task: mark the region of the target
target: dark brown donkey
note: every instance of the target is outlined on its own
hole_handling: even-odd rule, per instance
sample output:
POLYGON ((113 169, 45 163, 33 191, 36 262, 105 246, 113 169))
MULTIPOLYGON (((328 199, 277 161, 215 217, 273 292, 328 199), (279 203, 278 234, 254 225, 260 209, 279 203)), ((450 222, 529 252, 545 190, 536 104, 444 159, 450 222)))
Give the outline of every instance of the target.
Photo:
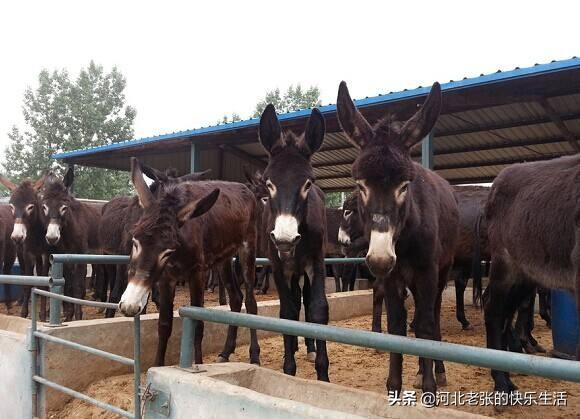
MULTIPOLYGON (((304 293, 305 316, 306 321, 322 324, 328 324, 328 304, 325 293, 325 277, 324 254, 326 235, 326 227, 324 201, 324 193, 315 185, 311 157, 322 145, 325 132, 325 121, 319 110, 314 109, 307 123, 305 133, 299 137, 290 132, 282 132, 274 107, 270 104, 265 109, 261 117, 259 130, 260 142, 269 155, 269 161, 263 175, 269 194, 268 204, 265 209, 267 220, 265 227, 271 239, 268 244, 268 256, 272 263, 273 275, 280 298, 280 318, 298 320, 301 306, 301 294, 304 293), (299 279, 304 273, 304 290, 300 289, 299 279)), ((328 360, 325 340, 316 340, 316 347, 309 348, 310 354, 315 349, 315 366, 319 380, 328 381, 328 360)), ((296 369, 294 354, 298 347, 296 337, 284 335, 284 362, 283 369, 286 374, 295 375, 296 369)))
MULTIPOLYGON (((575 294, 577 307, 580 307, 580 154, 546 161, 513 165, 501 171, 493 183, 486 209, 486 215, 492 264, 489 284, 484 304, 488 348, 505 350, 507 343, 506 332, 514 312, 537 285, 547 288, 559 288, 568 290, 575 294)), ((497 392, 510 392, 516 389, 507 372, 491 370, 497 392)), ((580 345, 575 356, 580 360, 580 345)))
MULTIPOLYGON (((0 175, 0 182, 11 191, 10 204, 14 218, 14 226, 11 234, 11 238, 17 247, 21 249, 22 257, 19 250, 19 261, 23 275, 34 275, 34 270, 40 276, 47 276, 49 271, 49 253, 50 247, 45 240, 46 229, 43 219, 41 202, 39 196, 39 192, 42 188, 46 180, 45 176, 34 182, 25 179, 19 186, 0 175)), ((27 317, 29 312, 29 303, 31 287, 25 287, 23 302, 21 309, 21 317, 27 317)), ((46 298, 42 296, 40 307, 40 321, 46 321, 46 298)))
MULTIPOLYGON (((52 177, 45 185, 42 197, 42 207, 46 229, 45 239, 49 246, 54 247, 54 253, 68 253, 83 254, 97 252, 99 248, 98 239, 98 228, 100 217, 100 211, 90 204, 80 202, 71 195, 70 189, 74 181, 74 171, 70 167, 66 172, 62 181, 52 177)), ((65 280, 65 294, 77 298, 84 299, 86 292, 86 284, 87 264, 74 264, 70 266, 65 266, 64 272, 65 280)), ((64 313, 66 322, 72 320, 73 316, 78 320, 82 320, 82 309, 81 305, 64 304, 64 313)))
MULTIPOLYGON (((405 123, 386 118, 371 126, 356 108, 349 94, 346 83, 342 82, 339 88, 337 104, 338 118, 343 129, 351 141, 361 150, 352 167, 352 174, 360 191, 359 212, 370 244, 366 259, 368 266, 377 279, 384 281, 387 311, 387 325, 389 334, 407 335, 407 316, 404 300, 407 287, 412 291, 415 303, 416 337, 441 341, 440 320, 441 298, 453 261, 458 232, 458 213, 457 204, 451 186, 438 175, 411 160, 410 149, 421 141, 432 129, 438 118, 441 106, 441 92, 439 84, 435 83, 422 108, 405 123)), ((387 387, 389 391, 400 392, 402 384, 402 354, 391 353, 387 387)), ((433 372, 433 360, 420 358, 420 372, 417 378, 424 392, 435 392, 437 386, 433 372)), ((436 362, 437 379, 442 386, 446 381, 443 362, 436 362)))
MULTIPOLYGON (((99 240, 102 252, 108 254, 130 255, 133 246, 132 239, 133 227, 143 213, 137 196, 131 197, 117 197, 113 199, 103 207, 101 222, 99 228, 99 240)), ((169 168, 162 172, 146 165, 142 164, 143 173, 153 181, 148 187, 156 196, 161 184, 165 184, 200 180, 206 177, 210 170, 189 174, 179 177, 175 169, 169 168)), ((106 282, 99 287, 99 298, 106 297, 107 284, 110 289, 109 302, 118 303, 127 285, 127 267, 123 265, 107 265, 105 269, 106 282)), ((114 310, 106 310, 106 317, 114 317, 114 310)))
MULTIPOLYGON (((0 206, 0 267, 2 274, 6 275, 10 274, 16 258, 16 244, 12 241, 11 236, 13 230, 14 218, 11 211, 11 206, 2 203, 0 206)), ((5 303, 7 310, 10 310, 13 299, 9 292, 9 288, 7 285, 6 288, 5 303)))
MULTIPOLYGON (((156 283, 159 288, 159 340, 155 364, 163 366, 168 340, 172 332, 173 302, 177 280, 185 278, 190 286, 191 305, 203 306, 206 272, 219 264, 231 267, 230 260, 236 253, 240 255, 242 270, 246 285, 246 308, 248 313, 257 315, 257 306, 253 292, 255 263, 256 226, 255 222, 256 204, 252 192, 243 184, 216 181, 172 183, 160 186, 156 196, 145 183, 139 162, 132 158, 132 180, 144 211, 133 229, 133 243, 128 272, 128 285, 120 300, 119 309, 125 316, 134 316, 146 306, 149 294, 156 283)), ((228 291, 231 310, 240 312, 242 304, 242 292, 230 272, 224 285, 228 291)), ((229 326, 227 342, 218 360, 225 361, 235 351, 237 327, 229 326)), ((202 363, 201 341, 203 334, 203 322, 198 322, 194 345, 196 363, 202 363)), ((259 348, 255 329, 251 331, 250 358, 251 363, 259 363, 259 348)))

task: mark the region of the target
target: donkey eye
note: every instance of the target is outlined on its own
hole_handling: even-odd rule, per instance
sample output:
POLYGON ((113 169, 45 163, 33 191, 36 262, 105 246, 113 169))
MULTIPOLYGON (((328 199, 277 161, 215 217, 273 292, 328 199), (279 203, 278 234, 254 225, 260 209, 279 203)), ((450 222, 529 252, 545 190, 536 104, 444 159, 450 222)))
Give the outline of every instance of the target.
POLYGON ((44 214, 47 215, 48 215, 49 209, 47 205, 45 204, 42 206, 44 214))
POLYGON ((68 208, 66 205, 62 205, 60 208, 60 214, 63 215, 67 212, 68 208))
POLYGON ((407 192, 409 184, 409 182, 407 182, 405 183, 401 186, 399 190, 399 194, 403 194, 403 193, 407 192))
POLYGON ((31 214, 33 212, 35 205, 33 204, 29 204, 28 206, 27 204, 26 210, 25 208, 27 214, 31 214))
POLYGON ((311 180, 307 180, 304 185, 304 189, 307 190, 309 190, 310 189, 312 185, 312 181, 311 180))
POLYGON ((344 218, 347 219, 352 215, 352 211, 350 210, 345 210, 344 213, 344 218))
POLYGON ((263 197, 261 197, 261 201, 265 206, 268 202, 269 198, 265 196, 263 197))
POLYGON ((13 204, 9 204, 10 209, 13 215, 15 214, 15 208, 13 204))

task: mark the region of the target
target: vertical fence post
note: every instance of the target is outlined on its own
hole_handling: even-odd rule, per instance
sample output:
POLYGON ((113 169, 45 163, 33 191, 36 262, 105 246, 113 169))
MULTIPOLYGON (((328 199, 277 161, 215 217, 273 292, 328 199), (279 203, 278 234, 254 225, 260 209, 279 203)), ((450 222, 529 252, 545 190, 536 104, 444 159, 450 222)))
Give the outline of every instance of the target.
POLYGON ((137 314, 134 318, 134 415, 135 419, 141 419, 141 401, 140 388, 141 372, 140 357, 141 353, 140 346, 140 314, 137 314))
POLYGON ((184 317, 182 321, 182 333, 180 353, 180 359, 179 366, 182 368, 191 368, 193 361, 193 343, 195 335, 195 328, 197 322, 190 318, 184 317))
MULTIPOLYGON (((54 298, 50 298, 50 311, 49 326, 61 326, 61 308, 62 302, 54 298)), ((55 262, 52 266, 52 278, 57 279, 63 279, 63 264, 59 262, 55 262)), ((62 295, 63 293, 63 286, 59 285, 52 286, 50 291, 62 295)))
POLYGON ((30 377, 31 381, 31 387, 32 417, 38 417, 38 387, 39 386, 33 378, 37 373, 37 352, 38 350, 36 338, 34 334, 37 329, 37 303, 36 305, 37 296, 34 291, 35 291, 34 287, 31 291, 31 323, 29 341, 29 349, 31 356, 31 373, 30 377))

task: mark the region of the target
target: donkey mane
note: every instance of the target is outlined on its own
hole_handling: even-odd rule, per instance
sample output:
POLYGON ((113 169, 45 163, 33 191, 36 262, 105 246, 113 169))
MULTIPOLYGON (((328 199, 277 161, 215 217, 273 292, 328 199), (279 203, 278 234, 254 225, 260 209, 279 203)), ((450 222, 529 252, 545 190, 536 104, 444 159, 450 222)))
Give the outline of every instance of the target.
POLYGON ((173 185, 168 185, 157 202, 153 202, 149 207, 144 210, 140 219, 135 225, 132 230, 132 236, 143 236, 166 242, 173 243, 177 246, 179 242, 177 229, 173 228, 177 215, 177 210, 180 206, 182 201, 177 193, 178 189, 173 185))

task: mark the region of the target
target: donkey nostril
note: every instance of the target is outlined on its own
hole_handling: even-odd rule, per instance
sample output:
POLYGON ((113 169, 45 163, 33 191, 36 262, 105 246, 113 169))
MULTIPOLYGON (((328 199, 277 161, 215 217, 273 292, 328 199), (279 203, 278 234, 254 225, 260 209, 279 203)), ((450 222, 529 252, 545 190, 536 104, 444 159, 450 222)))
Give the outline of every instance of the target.
POLYGON ((292 244, 295 245, 300 241, 301 237, 301 235, 299 234, 293 239, 292 244))
POLYGON ((273 232, 270 232, 270 237, 273 242, 277 241, 276 240, 276 238, 273 232))

